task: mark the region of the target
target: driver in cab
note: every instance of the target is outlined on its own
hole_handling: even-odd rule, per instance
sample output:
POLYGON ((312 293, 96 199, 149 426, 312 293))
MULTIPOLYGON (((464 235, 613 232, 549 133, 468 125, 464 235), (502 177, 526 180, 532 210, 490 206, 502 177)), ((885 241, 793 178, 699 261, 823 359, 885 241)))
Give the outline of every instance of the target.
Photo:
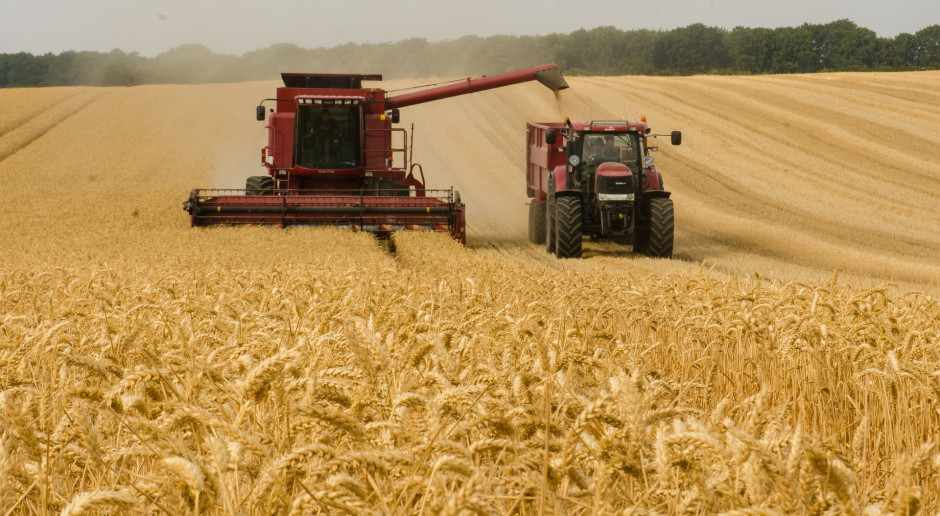
POLYGON ((307 146, 314 149, 321 163, 327 163, 335 160, 340 144, 338 128, 328 109, 325 108, 320 111, 319 116, 308 129, 306 134, 307 146))
POLYGON ((618 149, 615 145, 614 135, 606 135, 603 139, 600 137, 594 137, 589 140, 587 155, 593 164, 599 164, 605 162, 620 161, 620 153, 618 149))

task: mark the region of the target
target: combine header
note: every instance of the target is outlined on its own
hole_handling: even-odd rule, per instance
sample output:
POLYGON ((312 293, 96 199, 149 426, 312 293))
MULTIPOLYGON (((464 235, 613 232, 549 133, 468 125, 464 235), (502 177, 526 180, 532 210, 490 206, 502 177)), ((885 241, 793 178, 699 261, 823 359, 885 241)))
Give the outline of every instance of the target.
POLYGON ((264 224, 285 227, 299 225, 330 225, 343 226, 384 235, 400 229, 416 229, 446 231, 461 242, 465 241, 465 208, 456 190, 427 190, 422 166, 412 161, 412 148, 407 130, 391 126, 400 122, 400 108, 459 95, 535 80, 554 90, 568 88, 556 65, 546 65, 513 72, 464 80, 410 93, 388 96, 386 90, 362 87, 362 81, 381 81, 382 75, 307 74, 283 73, 284 86, 277 89, 276 98, 262 100, 256 111, 257 120, 266 119, 265 102, 275 102, 268 124, 268 143, 261 151, 261 164, 267 168, 267 175, 248 177, 245 190, 193 190, 184 205, 193 226, 249 224, 264 224))

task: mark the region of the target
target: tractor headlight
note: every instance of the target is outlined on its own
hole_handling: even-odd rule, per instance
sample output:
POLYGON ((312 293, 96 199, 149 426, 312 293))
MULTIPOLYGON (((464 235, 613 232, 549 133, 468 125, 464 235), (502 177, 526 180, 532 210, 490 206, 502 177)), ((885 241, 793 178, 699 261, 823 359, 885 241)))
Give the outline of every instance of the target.
POLYGON ((651 167, 653 165, 654 161, 654 157, 650 155, 649 155, 645 157, 644 162, 647 167, 651 167))
POLYGON ((609 202, 618 201, 622 202, 627 201, 633 201, 636 196, 632 193, 622 193, 618 194, 608 193, 598 193, 597 196, 598 201, 603 202, 609 202))

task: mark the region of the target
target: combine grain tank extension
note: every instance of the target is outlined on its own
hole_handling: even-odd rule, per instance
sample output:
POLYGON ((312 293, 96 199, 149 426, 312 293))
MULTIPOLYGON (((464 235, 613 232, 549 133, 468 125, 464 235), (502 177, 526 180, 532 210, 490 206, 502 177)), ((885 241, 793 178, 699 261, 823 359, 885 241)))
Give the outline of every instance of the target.
POLYGON ((457 81, 433 88, 391 96, 383 89, 362 87, 363 81, 381 81, 381 75, 319 74, 283 73, 284 86, 277 89, 276 98, 264 99, 255 111, 258 121, 268 119, 268 143, 261 151, 261 163, 267 170, 267 175, 247 177, 245 190, 193 190, 184 205, 193 226, 252 224, 277 225, 283 227, 298 225, 330 225, 348 227, 384 235, 402 229, 446 231, 461 242, 465 241, 465 208, 456 190, 427 190, 422 166, 412 161, 412 147, 409 131, 392 126, 400 122, 400 108, 459 95, 535 80, 556 91, 568 87, 556 65, 545 65, 518 71, 457 81), (264 102, 273 102, 275 107, 267 118, 264 102))

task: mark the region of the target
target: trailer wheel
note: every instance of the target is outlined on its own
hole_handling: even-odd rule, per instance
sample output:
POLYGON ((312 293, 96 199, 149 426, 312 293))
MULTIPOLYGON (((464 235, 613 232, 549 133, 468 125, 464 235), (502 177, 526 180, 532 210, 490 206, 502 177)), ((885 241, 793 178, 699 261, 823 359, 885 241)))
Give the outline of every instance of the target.
POLYGON ((538 245, 545 244, 546 234, 546 212, 545 205, 537 203, 533 198, 529 205, 529 237, 531 242, 538 245))
POLYGON ((553 196, 549 196, 544 206, 545 208, 545 238, 546 252, 554 254, 556 251, 556 234, 555 227, 556 223, 555 202, 553 196))
POLYGON ((646 249, 642 252, 650 257, 671 258, 673 253, 674 235, 674 211, 672 199, 667 198, 652 198, 649 203, 649 220, 650 224, 646 249))
POLYGON ((582 210, 580 198, 571 196, 567 196, 556 199, 556 253, 559 258, 576 258, 582 255, 582 210))

